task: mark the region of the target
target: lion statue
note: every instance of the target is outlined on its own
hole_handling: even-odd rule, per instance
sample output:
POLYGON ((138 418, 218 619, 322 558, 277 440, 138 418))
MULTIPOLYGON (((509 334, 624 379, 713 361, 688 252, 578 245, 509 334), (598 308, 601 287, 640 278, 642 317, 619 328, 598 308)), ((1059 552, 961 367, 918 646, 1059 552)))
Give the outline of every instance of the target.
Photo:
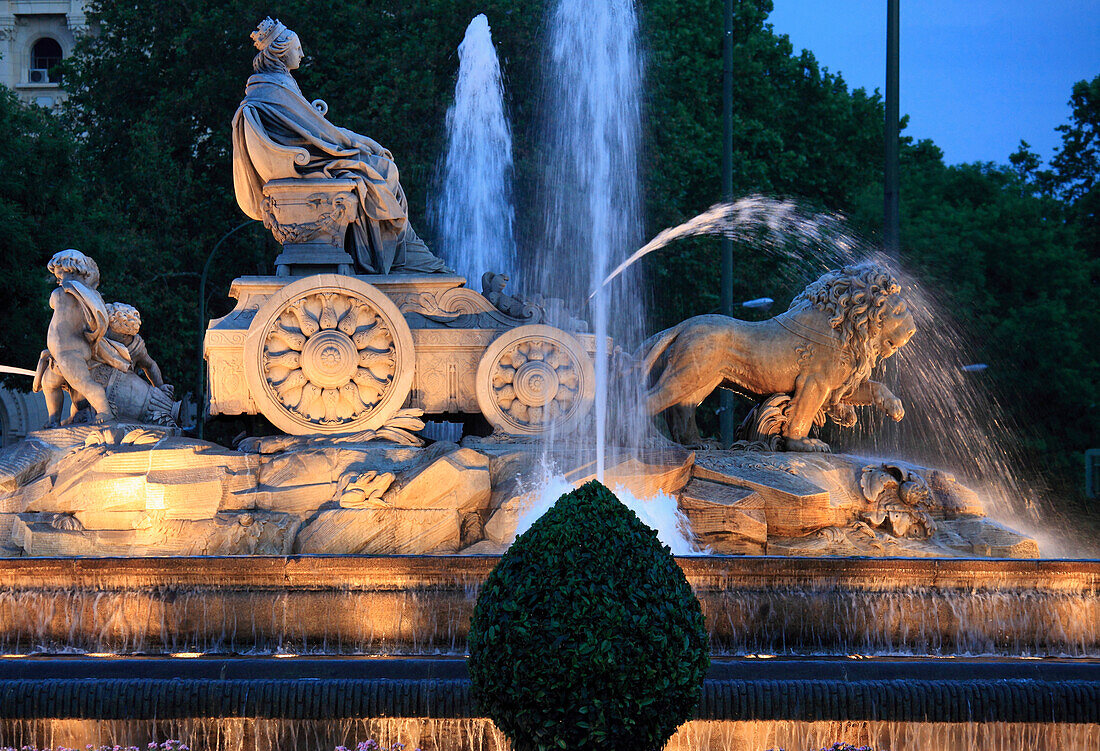
POLYGON ((915 333, 914 321, 901 294, 901 286, 885 267, 868 261, 824 274, 793 300, 788 311, 767 321, 749 322, 716 315, 697 316, 648 339, 635 355, 648 385, 647 408, 651 416, 667 411, 672 438, 689 446, 702 444, 694 416, 699 403, 720 386, 759 397, 789 393, 781 435, 788 451, 829 451, 828 444, 808 436, 813 424, 823 424, 827 415, 846 428, 856 424, 854 405, 873 405, 898 422, 905 415, 902 403, 886 386, 869 378, 875 365, 905 345, 915 333))

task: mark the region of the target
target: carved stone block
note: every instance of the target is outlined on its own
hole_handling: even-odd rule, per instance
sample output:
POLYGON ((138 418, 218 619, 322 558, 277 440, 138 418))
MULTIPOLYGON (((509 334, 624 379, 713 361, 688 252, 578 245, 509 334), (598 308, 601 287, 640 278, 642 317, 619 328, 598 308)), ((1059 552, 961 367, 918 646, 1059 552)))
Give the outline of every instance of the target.
POLYGON ((777 467, 771 466, 757 454, 749 453, 739 454, 727 452, 697 452, 693 474, 697 478, 755 490, 764 500, 764 509, 769 533, 778 536, 796 536, 805 535, 822 528, 848 524, 850 509, 833 506, 828 491, 803 478, 777 467))
POLYGON ((335 508, 321 511, 302 528, 295 545, 295 553, 311 554, 447 554, 457 552, 460 545, 461 527, 461 514, 454 510, 442 509, 357 509, 335 508))
POLYGON ((526 505, 532 501, 529 495, 513 495, 501 501, 496 509, 492 511, 484 526, 484 531, 486 539, 499 546, 504 546, 511 543, 515 539, 519 516, 526 505))
POLYGON ((146 511, 80 511, 73 514, 76 520, 84 530, 130 530, 139 528, 151 522, 153 515, 146 511))
POLYGON ((731 545, 741 550, 745 543, 750 543, 762 552, 768 536, 768 529, 764 509, 764 500, 758 493, 747 488, 730 486, 694 478, 680 494, 679 506, 689 520, 692 532, 701 544, 716 552, 727 552, 731 545))
POLYGON ((264 224, 283 247, 283 252, 275 261, 280 277, 294 273, 315 273, 319 271, 333 271, 344 274, 351 274, 354 259, 344 251, 344 238, 347 227, 355 219, 359 201, 355 182, 351 180, 294 178, 268 181, 263 187, 262 211, 264 224))
POLYGON ((443 456, 433 457, 430 452, 425 452, 425 459, 417 465, 401 473, 383 496, 383 503, 394 509, 451 509, 464 512, 475 511, 487 508, 491 493, 491 487, 488 457, 471 449, 455 447, 443 456))
POLYGON ((970 543, 970 553, 978 556, 1004 558, 1040 558, 1040 552, 1036 541, 988 519, 971 517, 944 522, 944 526, 970 543))
POLYGON ((227 555, 289 555, 300 522, 291 515, 272 512, 219 513, 215 518, 198 521, 166 520, 142 529, 118 530, 62 530, 37 519, 35 515, 21 515, 15 523, 13 539, 29 556, 227 555))

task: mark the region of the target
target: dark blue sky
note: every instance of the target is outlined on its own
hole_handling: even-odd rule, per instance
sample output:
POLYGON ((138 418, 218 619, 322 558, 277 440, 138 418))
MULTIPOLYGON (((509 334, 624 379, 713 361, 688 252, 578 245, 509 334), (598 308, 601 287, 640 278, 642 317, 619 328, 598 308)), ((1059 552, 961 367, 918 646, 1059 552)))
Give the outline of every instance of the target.
MULTIPOLYGON (((1100 75, 1100 0, 900 0, 900 110, 911 117, 906 134, 919 138, 930 138, 943 150, 948 163, 979 161, 1005 162, 1023 137, 1043 159, 1049 159, 1061 138, 1054 128, 1068 120, 1070 113, 1067 103, 1074 82, 1100 75)), ((843 75, 850 88, 884 89, 886 0, 776 0, 770 20, 778 33, 788 34, 796 50, 810 49, 822 65, 843 75)))

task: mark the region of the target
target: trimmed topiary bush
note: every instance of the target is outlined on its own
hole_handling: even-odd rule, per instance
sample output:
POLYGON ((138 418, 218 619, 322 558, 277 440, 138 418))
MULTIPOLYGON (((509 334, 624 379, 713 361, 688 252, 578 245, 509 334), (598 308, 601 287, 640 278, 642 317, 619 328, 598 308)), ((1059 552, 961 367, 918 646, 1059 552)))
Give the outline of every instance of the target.
POLYGON ((647 751, 660 749, 697 704, 709 662, 708 643, 700 605, 668 549, 609 489, 594 480, 563 497, 511 546, 488 577, 478 597, 469 634, 469 668, 474 696, 479 706, 511 740, 516 751, 574 749, 647 751))

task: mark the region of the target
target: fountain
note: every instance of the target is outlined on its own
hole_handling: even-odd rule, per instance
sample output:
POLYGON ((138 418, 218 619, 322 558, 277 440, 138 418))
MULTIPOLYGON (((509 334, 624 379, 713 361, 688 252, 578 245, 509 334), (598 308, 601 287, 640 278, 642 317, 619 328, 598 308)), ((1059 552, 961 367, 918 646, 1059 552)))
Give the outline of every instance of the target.
MULTIPOLYGON (((111 287, 88 257, 70 249, 52 259, 54 315, 36 382, 50 394, 51 424, 0 455, 0 511, 12 532, 0 540, 0 745, 145 742, 155 735, 187 738, 193 748, 320 749, 371 737, 436 749, 507 748, 497 729, 474 713, 463 659, 474 597, 500 554, 565 489, 599 476, 669 543, 704 609, 714 662, 696 716, 673 737, 669 749, 803 747, 846 741, 900 748, 1096 747, 1100 735, 1100 562, 1041 558, 1050 551, 1003 519, 990 519, 988 495, 933 462, 874 446, 874 457, 832 452, 814 431, 826 422, 877 438, 882 416, 904 427, 913 401, 966 411, 966 398, 927 395, 926 381, 945 386, 919 342, 939 325, 924 293, 889 260, 867 253, 835 217, 807 215, 792 204, 753 197, 711 211, 641 246, 636 168, 641 95, 634 12, 629 3, 560 1, 553 10, 547 65, 555 114, 546 130, 545 244, 522 281, 543 295, 505 293, 507 252, 465 271, 484 282, 481 294, 446 266, 413 231, 394 155, 377 141, 329 123, 326 103, 306 100, 292 77, 303 50, 295 32, 268 18, 254 31, 255 71, 233 123, 235 188, 242 210, 265 223, 282 246, 274 276, 238 278, 230 291, 238 305, 205 332, 210 415, 263 415, 277 431, 223 446, 191 438, 178 427, 178 403, 140 339, 137 311, 102 297, 111 287), (785 313, 756 323, 703 315, 645 339, 644 299, 633 260, 692 233, 761 234, 835 248, 785 313), (693 408, 720 385, 752 394, 758 402, 733 447, 706 446, 695 430, 693 408), (466 429, 458 442, 426 440, 425 419, 463 419, 466 429), (905 366, 889 383, 873 374, 900 358, 905 366), (60 414, 61 393, 70 395, 73 413, 60 414)), ((496 135, 507 134, 487 20, 478 17, 464 39, 450 154, 461 154, 461 125, 491 114, 496 135), (465 86, 480 75, 481 111, 466 114, 465 86)), ((511 226, 502 188, 477 197, 446 193, 440 214, 492 200, 499 233, 511 226)), ((489 161, 498 189, 507 174, 507 147, 489 161)), ((447 260, 477 232, 443 243, 447 260)), ((768 251, 791 254, 791 241, 776 239, 768 251)))
MULTIPOLYGON (((641 144, 641 65, 636 41, 637 21, 632 3, 559 0, 550 12, 546 66, 544 184, 540 215, 545 217, 544 243, 533 263, 537 284, 581 309, 588 291, 609 272, 612 261, 636 245, 641 235, 641 205, 638 152, 641 144)), ((619 445, 641 446, 643 430, 637 390, 630 381, 610 378, 609 335, 622 345, 631 346, 643 338, 645 330, 645 296, 636 276, 627 284, 593 298, 589 307, 595 336, 595 389, 594 446, 595 477, 604 480, 612 420, 619 445)))
POLYGON ((441 170, 441 190, 434 207, 444 255, 460 275, 474 281, 490 270, 515 278, 514 208, 512 202, 512 135, 504 104, 501 73, 487 17, 483 13, 472 20, 459 47, 459 69, 454 104, 446 113, 447 143, 441 170))

